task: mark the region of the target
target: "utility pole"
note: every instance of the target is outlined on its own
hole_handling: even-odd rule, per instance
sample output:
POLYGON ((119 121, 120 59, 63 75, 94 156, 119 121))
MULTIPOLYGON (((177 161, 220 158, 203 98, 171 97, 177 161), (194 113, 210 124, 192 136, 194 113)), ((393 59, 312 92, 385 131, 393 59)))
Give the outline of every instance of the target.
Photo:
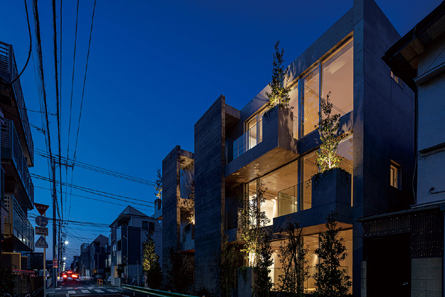
MULTIPOLYGON (((57 235, 57 228, 56 223, 57 225, 56 214, 56 199, 57 199, 55 183, 55 179, 53 177, 53 193, 52 197, 53 201, 53 288, 57 288, 57 268, 55 264, 59 265, 58 264, 57 253, 56 254, 57 246, 57 241, 56 243, 57 235)), ((52 161, 51 163, 51 167, 54 168, 52 161)), ((52 175, 55 177, 55 174, 52 175)))

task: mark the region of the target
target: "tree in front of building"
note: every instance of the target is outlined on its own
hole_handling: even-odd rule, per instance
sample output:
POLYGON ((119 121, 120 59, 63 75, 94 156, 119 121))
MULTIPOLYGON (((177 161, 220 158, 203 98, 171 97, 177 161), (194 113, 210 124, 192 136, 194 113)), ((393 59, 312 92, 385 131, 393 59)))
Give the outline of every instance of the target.
POLYGON ((161 171, 161 169, 157 169, 157 178, 155 184, 155 195, 157 198, 158 199, 162 199, 163 181, 161 171))
POLYGON ((238 248, 236 244, 229 245, 227 235, 223 235, 222 237, 221 252, 219 258, 217 259, 218 273, 218 282, 220 294, 221 296, 228 297, 232 295, 233 288, 235 288, 237 279, 236 274, 236 270, 239 266, 240 254, 238 248))
POLYGON ((326 99, 320 98, 319 124, 319 125, 315 127, 319 133, 320 139, 322 143, 317 153, 316 163, 321 173, 333 168, 339 167, 340 163, 342 159, 337 155, 337 151, 340 140, 340 138, 337 134, 340 126, 340 114, 332 114, 333 104, 329 101, 330 92, 326 95, 326 99))
POLYGON ((269 229, 265 228, 270 221, 267 217, 264 211, 261 211, 261 206, 265 201, 264 193, 268 190, 264 186, 261 180, 258 179, 256 183, 256 194, 253 195, 251 199, 247 196, 245 197, 243 209, 240 214, 241 232, 242 239, 244 242, 243 248, 241 250, 244 254, 249 267, 253 268, 255 276, 254 281, 254 290, 257 296, 268 296, 272 283, 269 274, 272 263, 272 253, 269 240, 270 233, 269 229))
POLYGON ((280 232, 286 236, 284 243, 282 243, 279 257, 282 269, 281 270, 282 272, 279 276, 279 285, 278 289, 283 292, 288 293, 288 296, 296 296, 300 297, 304 296, 304 282, 308 277, 309 274, 308 269, 308 260, 307 258, 308 250, 307 246, 303 243, 302 229, 298 223, 288 221, 285 229, 280 232))
POLYGON ((269 110, 277 105, 288 107, 290 99, 290 88, 284 85, 288 75, 283 65, 284 61, 284 49, 280 50, 279 45, 279 41, 277 41, 275 45, 275 52, 273 56, 273 61, 272 80, 269 84, 270 88, 270 93, 266 91, 266 94, 269 99, 267 103, 269 110))
POLYGON ((166 279, 167 281, 164 288, 181 294, 185 294, 189 293, 193 291, 193 256, 173 250, 173 248, 171 248, 168 255, 165 259, 167 262, 167 275, 166 279))
POLYGON ((146 239, 143 243, 142 264, 144 273, 146 277, 146 285, 150 288, 157 289, 161 287, 162 283, 162 273, 161 268, 159 262, 159 257, 155 251, 155 242, 152 237, 152 233, 150 231, 146 239))
POLYGON ((315 253, 319 258, 319 262, 316 266, 317 272, 313 275, 316 282, 316 288, 318 296, 337 297, 345 296, 352 284, 350 280, 350 276, 347 275, 346 270, 342 268, 340 262, 346 259, 347 255, 344 243, 344 238, 340 237, 341 228, 337 226, 336 218, 337 216, 337 211, 332 211, 326 218, 326 231, 320 234, 319 241, 319 248, 316 249, 315 253))

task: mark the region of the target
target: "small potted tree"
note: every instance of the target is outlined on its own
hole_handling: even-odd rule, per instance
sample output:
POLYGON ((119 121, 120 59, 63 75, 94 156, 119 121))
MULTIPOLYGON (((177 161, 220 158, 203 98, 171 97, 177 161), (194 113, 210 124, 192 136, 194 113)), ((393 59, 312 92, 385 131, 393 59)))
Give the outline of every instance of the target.
POLYGON ((341 161, 341 157, 337 155, 338 146, 341 138, 338 134, 340 123, 340 114, 332 114, 333 104, 329 101, 330 91, 325 99, 321 98, 319 117, 319 125, 315 127, 318 130, 321 142, 317 155, 316 163, 320 172, 312 177, 312 207, 320 206, 329 202, 340 202, 346 204, 350 204, 351 198, 351 177, 348 172, 340 168, 341 161))

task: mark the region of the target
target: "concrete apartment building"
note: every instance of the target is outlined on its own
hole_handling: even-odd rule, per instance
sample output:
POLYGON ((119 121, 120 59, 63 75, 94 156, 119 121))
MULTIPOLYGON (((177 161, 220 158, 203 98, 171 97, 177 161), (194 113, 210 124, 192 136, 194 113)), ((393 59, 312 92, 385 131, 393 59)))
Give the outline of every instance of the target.
POLYGON ((15 60, 13 46, 0 41, 0 111, 1 133, 1 178, 0 182, 1 202, 1 213, 0 220, 1 232, 0 236, 3 241, 0 245, 1 257, 1 266, 8 266, 14 269, 27 269, 27 259, 21 255, 22 251, 28 253, 34 251, 34 230, 28 219, 28 211, 33 209, 34 197, 34 188, 28 168, 34 166, 34 146, 25 104, 25 99, 18 75, 17 65, 15 60))
MULTIPOLYGON (((338 225, 342 227, 348 256, 342 263, 354 282, 350 292, 357 296, 368 296, 366 290, 366 264, 363 268, 364 252, 363 226, 359 218, 407 209, 413 204, 412 181, 414 166, 414 92, 402 81, 397 79, 382 59, 386 50, 401 37, 373 0, 353 0, 353 7, 288 66, 290 76, 287 84, 292 88, 290 108, 274 107, 265 117, 268 85, 239 111, 226 103, 226 98, 221 95, 194 125, 194 153, 186 151, 177 146, 163 159, 163 193, 162 210, 164 255, 171 249, 194 255, 194 285, 196 289, 204 287, 210 290, 216 289, 216 259, 221 246, 221 234, 228 234, 229 242, 240 241, 238 215, 243 199, 255 197, 259 181, 268 189, 265 193, 266 201, 261 207, 270 220, 270 226, 276 235, 288 220, 300 223, 306 243, 312 253, 318 246, 318 236, 324 229, 325 217, 333 208, 338 210, 338 225), (312 183, 312 176, 318 172, 315 153, 320 143, 318 132, 314 127, 318 122, 319 103, 329 92, 335 113, 341 113, 341 140, 337 153, 343 160, 340 167, 350 174, 350 178, 342 179, 335 174, 321 185, 312 183), (189 220, 191 204, 188 198, 191 188, 194 196, 194 220, 189 220)), ((281 242, 276 240, 272 242, 274 264, 271 275, 275 284, 278 280, 280 266, 277 255, 281 242)), ((315 290, 314 275, 317 258, 313 255, 310 260, 310 277, 304 285, 308 293, 315 290)))
POLYGON ((445 119, 445 103, 443 96, 445 89, 445 3, 443 2, 428 15, 388 49, 383 58, 395 74, 409 86, 416 94, 416 138, 415 175, 408 178, 418 180, 414 187, 415 197, 413 205, 407 210, 367 217, 362 219, 364 229, 365 251, 363 266, 367 268, 367 285, 369 296, 375 296, 378 290, 379 296, 427 296, 443 296, 445 280, 443 270, 445 259, 443 255, 444 247, 445 175, 445 132, 443 128, 445 119), (389 263, 393 263, 389 269, 383 269, 389 263))
POLYGON ((143 281, 142 258, 143 244, 150 231, 155 242, 155 250, 159 257, 159 261, 162 266, 162 227, 160 223, 152 217, 148 216, 129 205, 116 219, 110 226, 111 230, 111 235, 109 239, 111 258, 110 268, 111 284, 115 286, 120 286, 121 284, 135 282, 140 283, 143 281))

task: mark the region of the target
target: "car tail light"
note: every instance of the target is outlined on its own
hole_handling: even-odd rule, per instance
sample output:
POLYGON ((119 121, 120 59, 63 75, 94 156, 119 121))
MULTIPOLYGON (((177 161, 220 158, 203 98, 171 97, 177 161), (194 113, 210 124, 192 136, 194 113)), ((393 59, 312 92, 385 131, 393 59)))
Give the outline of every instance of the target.
POLYGON ((78 278, 78 275, 76 274, 72 274, 72 278, 78 278))
POLYGON ((67 275, 65 274, 63 274, 63 278, 67 278, 67 275))

